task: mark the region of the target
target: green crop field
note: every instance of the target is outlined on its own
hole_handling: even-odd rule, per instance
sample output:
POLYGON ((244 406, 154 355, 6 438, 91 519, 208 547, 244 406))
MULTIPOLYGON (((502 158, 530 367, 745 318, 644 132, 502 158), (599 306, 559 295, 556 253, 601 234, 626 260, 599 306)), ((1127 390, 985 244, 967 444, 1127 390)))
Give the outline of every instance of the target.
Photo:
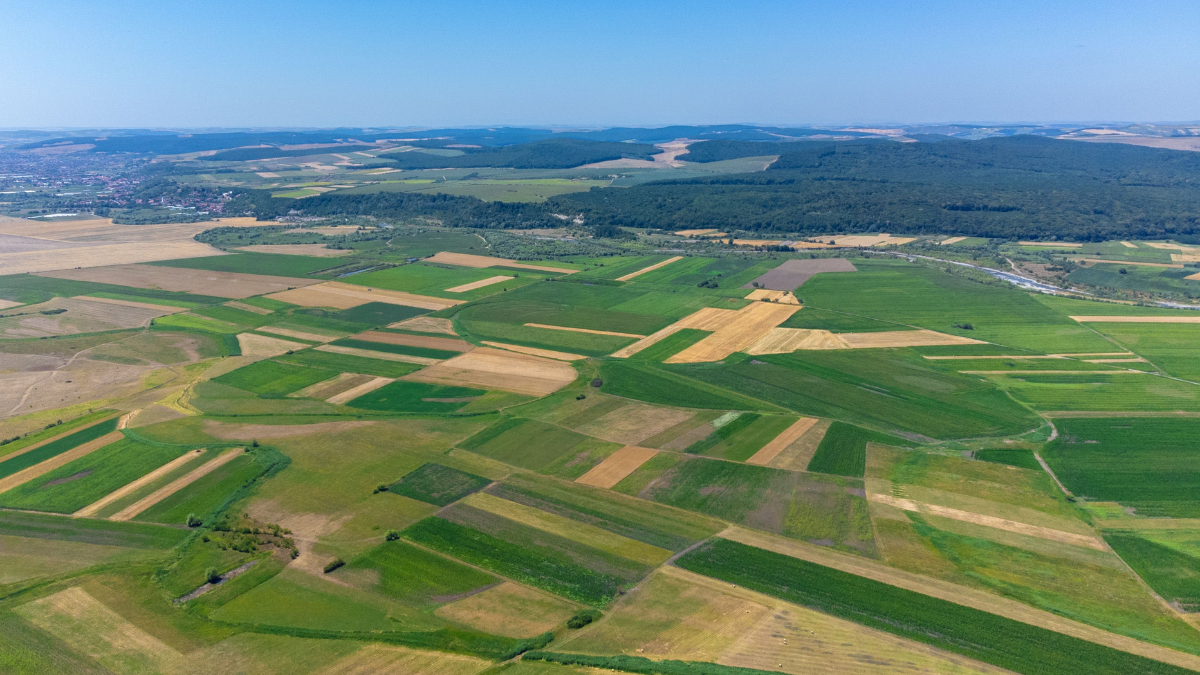
POLYGON ((1105 540, 1160 596, 1186 611, 1193 612, 1200 608, 1200 559, 1180 552, 1130 533, 1109 532, 1105 534, 1105 540))
POLYGON ((346 322, 376 326, 380 326, 400 321, 427 313, 428 310, 418 308, 379 302, 371 302, 341 311, 336 313, 336 319, 346 322))
POLYGON ((332 341, 333 345, 360 349, 436 359, 446 359, 457 356, 459 352, 393 344, 348 338, 332 341))
POLYGON ((1141 515, 1162 515, 1178 517, 1200 517, 1200 466, 1195 461, 1195 438, 1200 426, 1200 420, 1171 418, 1114 418, 1056 420, 1060 436, 1043 450, 1043 456, 1060 479, 1074 494, 1100 501, 1115 501, 1137 509, 1141 515))
POLYGON ((781 327, 826 330, 835 333, 849 333, 912 330, 913 328, 906 324, 879 320, 855 314, 813 307, 806 307, 801 311, 795 313, 781 325, 781 327))
POLYGON ((1183 669, 957 604, 801 560, 719 538, 682 557, 676 563, 685 569, 714 577, 881 630, 1020 673, 1183 673, 1183 669))
POLYGON ((485 456, 528 469, 539 469, 586 440, 586 436, 564 428, 537 421, 518 418, 507 418, 463 442, 460 447, 485 456))
POLYGON ((420 369, 420 365, 360 357, 313 350, 309 349, 296 352, 292 354, 276 357, 275 361, 282 363, 299 365, 339 372, 345 372, 384 377, 397 378, 420 369))
POLYGON ((0 512, 0 534, 4 535, 87 543, 91 544, 151 549, 168 549, 175 546, 188 536, 188 531, 180 529, 133 522, 114 522, 101 520, 77 519, 64 516, 5 510, 0 512))
POLYGON ((241 488, 262 475, 267 468, 248 454, 234 459, 161 501, 135 517, 136 521, 170 524, 186 523, 188 516, 193 515, 205 520, 241 488))
POLYGON ((1069 373, 1009 375, 1005 374, 987 376, 1015 398, 1038 410, 1049 411, 1101 411, 1168 412, 1179 411, 1200 412, 1200 384, 1142 373, 1122 373, 1084 372, 1079 374, 1069 373))
POLYGON ((867 444, 871 442, 889 444, 902 444, 903 440, 867 430, 840 422, 834 422, 827 431, 807 467, 808 471, 855 477, 863 477, 865 469, 867 444))
POLYGON ((979 460, 998 463, 1037 471, 1042 468, 1030 449, 1016 449, 999 448, 974 451, 974 457, 979 460))
POLYGON ((347 571, 369 570, 378 574, 377 588, 382 594, 414 604, 438 604, 436 598, 444 598, 479 590, 498 582, 493 576, 400 540, 383 543, 347 564, 347 571))
POLYGON ((346 264, 346 260, 339 257, 334 259, 310 256, 288 255, 261 253, 236 252, 230 255, 172 260, 152 264, 161 266, 227 272, 306 278, 325 278, 318 273, 323 270, 346 264))
POLYGON ((265 359, 226 374, 212 380, 216 382, 264 396, 280 397, 336 376, 335 371, 307 367, 265 359))
POLYGON ((14 456, 10 456, 0 462, 0 478, 4 478, 94 440, 114 431, 119 421, 116 416, 110 419, 90 426, 48 443, 14 456))
POLYGON ((434 463, 426 463, 388 487, 390 492, 439 506, 445 506, 485 487, 491 482, 489 479, 460 470, 434 463))

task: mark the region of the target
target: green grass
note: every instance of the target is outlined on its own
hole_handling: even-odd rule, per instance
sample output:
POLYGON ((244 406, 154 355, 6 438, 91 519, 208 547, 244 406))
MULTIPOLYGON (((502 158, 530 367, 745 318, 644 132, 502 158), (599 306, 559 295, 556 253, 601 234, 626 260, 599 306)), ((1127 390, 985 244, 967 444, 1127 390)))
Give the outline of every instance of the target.
POLYGON ((241 326, 189 313, 181 313, 153 319, 153 327, 161 328, 191 330, 226 335, 232 335, 244 331, 241 326))
POLYGON ((6 459, 0 462, 0 478, 6 477, 89 442, 114 431, 119 421, 119 417, 114 417, 108 420, 78 431, 40 447, 6 459))
POLYGON ((172 260, 149 263, 157 266, 204 270, 308 278, 315 276, 319 278, 327 278, 312 273, 346 264, 347 260, 298 255, 240 252, 229 255, 172 260))
POLYGON ((1037 462, 1032 450, 1020 448, 995 448, 975 451, 974 455, 975 459, 1038 471, 1042 470, 1041 465, 1037 462))
POLYGON ((461 448, 513 465, 533 470, 538 470, 586 440, 587 436, 564 428, 538 421, 519 418, 507 418, 459 444, 461 448))
POLYGON ((896 445, 905 442, 901 439, 871 431, 835 420, 828 429, 807 467, 808 471, 855 477, 862 477, 865 473, 867 444, 872 442, 896 445))
POLYGON ((730 462, 660 453, 614 487, 616 491, 797 539, 817 542, 850 552, 876 555, 866 501, 861 495, 862 481, 803 473, 730 462))
POLYGON ((345 372, 384 377, 397 378, 420 369, 420 365, 374 359, 348 355, 337 354, 309 349, 277 357, 273 360, 283 363, 300 365, 340 372, 345 372))
POLYGON ((238 325, 244 330, 248 330, 272 323, 275 318, 269 315, 262 315, 252 312, 222 305, 217 305, 193 310, 194 314, 238 325))
POLYGON ((428 313, 429 310, 413 307, 380 302, 372 302, 337 312, 334 316, 337 320, 374 326, 385 325, 428 313))
POLYGON ((807 307, 794 314, 779 326, 787 328, 818 329, 827 330, 833 333, 849 333, 911 330, 911 326, 872 319, 867 317, 830 310, 807 307))
POLYGON ((601 363, 601 376, 604 383, 602 389, 606 393, 653 403, 689 408, 748 410, 769 410, 774 407, 769 403, 758 401, 674 372, 657 368, 649 364, 614 360, 601 363))
POLYGON ((629 359, 632 361, 661 362, 707 337, 712 332, 693 329, 683 329, 638 352, 629 359))
POLYGON ((23 509, 64 513, 72 513, 185 453, 189 448, 143 443, 129 437, 106 446, 0 495, 0 506, 23 509))
POLYGON ((491 481, 486 478, 460 470, 434 463, 426 463, 406 475, 399 481, 389 486, 390 492, 439 506, 445 506, 487 486, 491 481))
POLYGON ((10 612, 2 612, 0 616, 0 672, 12 675, 108 675, 112 672, 99 665, 95 660, 83 655, 75 654, 65 643, 10 612))
POLYGON ((379 575, 379 582, 373 588, 386 596, 414 604, 439 604, 450 601, 459 595, 469 593, 499 582, 494 576, 430 552, 401 540, 382 543, 346 565, 347 571, 362 570, 371 570, 379 575))
POLYGON ((501 485, 492 488, 487 491, 500 497, 603 529, 613 533, 676 552, 682 550, 724 528, 724 524, 717 520, 698 514, 676 509, 670 509, 611 491, 525 474, 514 474, 505 479, 501 485))
POLYGON ((1200 465, 1196 461, 1196 439, 1200 429, 1200 419, 1176 418, 1100 418, 1096 419, 1056 419, 1060 437, 1043 448, 1042 455, 1061 481, 1076 495, 1098 501, 1114 501, 1137 509, 1142 516, 1200 517, 1200 465))
POLYGON ((807 308, 824 309, 904 324, 1040 352, 1096 352, 1111 351, 1110 343, 1083 326, 1032 298, 1030 294, 1003 284, 986 285, 933 268, 896 260, 855 259, 858 272, 842 274, 820 274, 807 281, 800 293, 807 308), (973 324, 974 330, 966 331, 953 328, 955 322, 973 324))
POLYGON ((337 373, 335 371, 308 367, 271 360, 263 360, 248 365, 215 378, 211 381, 269 397, 280 397, 334 377, 337 373))
POLYGON ((0 534, 14 536, 48 539, 144 549, 169 549, 181 543, 189 534, 187 530, 133 522, 113 522, 104 520, 78 519, 57 515, 12 511, 0 511, 0 534))
POLYGON ((205 521, 237 491, 264 473, 269 468, 256 461, 254 457, 247 454, 232 460, 151 507, 135 517, 135 521, 174 524, 185 523, 189 515, 193 514, 205 521))
POLYGON ((397 412, 422 412, 426 413, 453 412, 468 404, 470 399, 483 396, 487 391, 467 388, 406 381, 396 381, 354 399, 346 404, 351 407, 371 410, 397 412))
POLYGON ((808 415, 832 418, 883 430, 915 433, 938 439, 1018 434, 1040 426, 1041 421, 994 386, 975 377, 937 370, 911 350, 842 350, 748 357, 739 355, 727 358, 723 364, 696 364, 667 366, 673 372, 808 415))
MULTIPOLYGON (((1147 359, 1170 375, 1194 381, 1200 381, 1200 324, 1152 324, 1088 323, 1089 326, 1110 337, 1122 346, 1147 359)), ((1133 364, 1113 364, 1119 366, 1133 364)))
POLYGON ((1197 272, 1196 268, 1164 268, 1128 265, 1117 263, 1088 263, 1088 267, 1079 267, 1067 276, 1067 281, 1073 284, 1082 284, 1112 288, 1142 293, 1167 294, 1194 294, 1200 290, 1200 282, 1184 278, 1197 272), (1121 274, 1122 268, 1127 273, 1121 274))
POLYGON ((1133 533, 1108 532, 1103 536, 1109 544, 1133 570, 1163 598, 1188 612, 1200 611, 1200 559, 1190 556, 1157 543, 1142 538, 1133 533))
POLYGON ((545 276, 531 270, 520 272, 517 278, 461 293, 449 293, 446 289, 502 275, 511 276, 518 273, 500 273, 496 270, 441 266, 436 264, 416 263, 361 274, 345 278, 346 282, 358 285, 431 296, 468 300, 503 292, 504 287, 510 290, 540 281, 545 276))
POLYGON ((458 356, 461 352, 418 347, 406 345, 400 345, 349 338, 344 338, 332 342, 333 345, 375 351, 444 360, 458 356))
POLYGON ((990 375, 986 376, 1017 399, 1036 409, 1044 411, 1145 411, 1149 412, 1200 411, 1200 385, 1148 374, 1094 372, 1052 374, 990 375))
POLYGON ((1189 671, 1073 637, 816 564, 718 538, 683 556, 675 563, 680 567, 880 630, 1019 673, 1034 675, 1066 675, 1074 673, 1092 675, 1144 673, 1157 675, 1189 671))
POLYGON ((481 341, 494 341, 592 356, 604 356, 634 342, 636 338, 589 334, 490 321, 465 320, 459 323, 463 337, 481 341))
POLYGON ((85 425, 101 420, 105 417, 113 414, 112 410, 102 410, 82 415, 73 419, 69 419, 40 430, 28 433, 8 443, 0 444, 0 462, 7 455, 32 445, 79 428, 85 425))
POLYGON ((620 578, 595 572, 572 562, 564 556, 550 556, 544 552, 508 542, 475 529, 439 518, 427 518, 406 529, 402 535, 408 539, 509 578, 544 589, 572 600, 595 606, 604 606, 615 596, 621 585, 620 578))

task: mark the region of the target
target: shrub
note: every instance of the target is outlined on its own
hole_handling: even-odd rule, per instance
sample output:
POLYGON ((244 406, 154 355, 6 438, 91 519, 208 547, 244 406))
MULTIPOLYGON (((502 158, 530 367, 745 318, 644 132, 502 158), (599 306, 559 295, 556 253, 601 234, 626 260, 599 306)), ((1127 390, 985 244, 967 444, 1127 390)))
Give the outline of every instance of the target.
POLYGON ((187 527, 191 528, 195 528, 201 526, 204 522, 193 513, 187 516, 186 523, 187 527))
POLYGON ((569 629, 579 629, 591 623, 601 616, 599 610, 587 609, 577 613, 566 622, 569 629))
POLYGON ((335 559, 326 564, 323 569, 324 573, 328 574, 345 565, 345 562, 340 558, 335 558, 335 559))
POLYGON ((222 580, 222 576, 220 575, 215 567, 211 567, 206 570, 205 575, 206 582, 210 584, 217 584, 222 580))
POLYGON ((400 539, 400 532, 396 530, 389 530, 385 536, 385 541, 394 541, 400 539))

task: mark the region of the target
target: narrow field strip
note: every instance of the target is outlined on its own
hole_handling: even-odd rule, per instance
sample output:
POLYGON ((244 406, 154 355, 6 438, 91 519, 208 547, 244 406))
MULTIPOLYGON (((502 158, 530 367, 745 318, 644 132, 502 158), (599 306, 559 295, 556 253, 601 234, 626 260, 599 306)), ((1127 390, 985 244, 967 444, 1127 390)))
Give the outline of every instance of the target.
POLYGON ((495 389, 536 396, 545 396, 571 383, 579 375, 574 368, 563 362, 486 347, 482 347, 402 377, 402 379, 440 384, 495 389))
POLYGON ((489 256, 447 252, 443 251, 425 259, 425 262, 440 263, 476 268, 484 268, 496 266, 571 274, 579 271, 574 269, 523 263, 515 260, 489 256))
POLYGON ((241 448, 235 448, 225 452, 135 503, 110 516, 108 520, 119 521, 128 521, 168 497, 239 456, 245 451, 241 448))
POLYGON ((235 300, 223 303, 225 306, 250 312, 261 315, 269 315, 273 313, 273 310, 259 307, 235 300))
POLYGON ((462 339, 429 336, 423 336, 377 331, 368 331, 352 336, 352 339, 388 344, 458 352, 468 352, 476 346, 462 339))
POLYGON ((1066 248, 1080 248, 1084 245, 1081 243, 1053 242, 1031 241, 1018 241, 1019 245, 1026 246, 1040 246, 1066 248))
POLYGON ((286 395, 290 398, 326 398, 334 393, 338 393, 346 389, 369 381, 369 376, 360 375, 355 373, 343 372, 331 379, 319 382, 286 395), (332 393, 322 396, 326 391, 332 391, 332 393))
POLYGON ((799 300, 793 295, 791 291, 785 291, 765 289, 755 289, 745 296, 745 300, 777 302, 787 304, 800 305, 799 300))
POLYGON ((636 271, 617 278, 616 281, 628 281, 639 276, 661 268, 682 259, 682 256, 674 256, 658 263, 646 267, 636 271))
POLYGON ((630 445, 620 449, 583 475, 574 482, 602 488, 611 488, 639 468, 646 462, 657 454, 657 450, 630 445))
POLYGON ((119 431, 114 431, 105 435, 10 475, 0 480, 0 493, 5 492, 56 469, 114 442, 121 440, 125 436, 119 431))
POLYGON ((265 358, 281 355, 287 352, 305 348, 310 345, 249 333, 241 333, 236 336, 243 356, 265 358))
POLYGON ((495 515, 631 560, 649 565, 659 565, 672 556, 673 552, 613 533, 604 529, 478 491, 464 499, 462 503, 495 515))
POLYGON ((1180 417, 1187 418, 1200 418, 1200 412, 1194 411, 1040 411, 1041 416, 1053 418, 1116 418, 1135 417, 1158 418, 1180 417))
POLYGON ((1200 323, 1200 314, 1193 316, 1123 316, 1109 315, 1093 316, 1089 315, 1079 316, 1068 317, 1080 323, 1086 322, 1103 323, 1200 323))
POLYGON ((951 237, 946 239, 939 242, 939 245, 948 245, 957 243, 968 238, 967 237, 959 236, 957 237, 951 237))
POLYGON ((576 328, 543 324, 535 323, 525 323, 524 326, 547 329, 602 335, 633 338, 645 338, 645 335, 599 330, 576 328))
POLYGON ((483 344, 488 346, 524 354, 543 357, 561 361, 575 361, 589 358, 583 355, 530 347, 489 341, 483 341, 483 344))
POLYGON ((1091 363, 1103 364, 1112 363, 1121 363, 1142 362, 1146 362, 1146 359, 1139 357, 1135 358, 1124 358, 1102 359, 1089 359, 1084 362, 1091 363))
POLYGON ((338 309, 347 309, 372 302, 379 302, 435 310, 439 310, 462 303, 463 301, 433 297, 334 282, 326 282, 317 285, 293 289, 271 294, 268 298, 308 307, 323 306, 338 309))
POLYGON ((898 508, 908 512, 924 513, 1010 532, 1102 551, 1106 551, 1107 547, 1104 542, 1097 538, 1014 521, 1010 520, 912 500, 879 493, 868 493, 868 500, 898 508))
POLYGON ((715 308, 702 309, 648 336, 641 336, 642 339, 615 352, 611 356, 618 358, 627 358, 659 342, 684 329, 695 329, 713 332, 730 322, 738 315, 738 311, 715 308))
POLYGON ((717 535, 722 538, 763 549, 936 598, 1130 653, 1200 672, 1200 656, 1185 653, 1100 629, 1029 605, 980 590, 890 567, 882 563, 818 546, 733 526, 717 535))
MULTIPOLYGON (((1099 352, 1095 353, 1085 353, 1063 354, 1054 354, 1049 356, 1055 358, 1061 357, 1064 358, 1083 357, 1130 356, 1135 356, 1135 354, 1131 352, 1099 352)), ((1039 358, 1037 357, 1024 357, 1027 358, 1039 358)), ((981 358, 988 358, 986 357, 978 357, 981 358)))
POLYGON ((1120 244, 1127 248, 1137 249, 1138 247, 1137 245, 1131 242, 1127 241, 1121 241, 1120 244))
POLYGON ((1091 258, 1083 258, 1079 260, 1084 262, 1099 263, 1134 266, 1161 268, 1182 268, 1185 266, 1182 263, 1176 264, 1140 262, 1091 258))
POLYGON ((76 299, 122 306, 161 311, 165 313, 175 313, 188 311, 188 308, 125 300, 82 295, 73 297, 76 299))
POLYGON ((197 449, 187 453, 120 488, 72 514, 73 517, 91 517, 110 504, 128 495, 170 473, 179 467, 188 463, 204 452, 204 449, 197 449))
POLYGON ((331 336, 308 332, 270 326, 264 326, 256 329, 257 331, 267 333, 316 342, 325 343, 338 339, 341 336, 331 336))
POLYGON ((409 330, 417 332, 446 334, 454 336, 457 335, 450 319, 428 317, 426 316, 420 316, 387 325, 388 328, 409 330))
POLYGON ((445 289, 445 292, 458 293, 466 292, 480 288, 511 280, 515 277, 500 275, 491 277, 481 280, 445 289))
POLYGON ((346 403, 365 394, 378 389, 394 381, 394 378, 381 377, 377 377, 369 381, 342 392, 334 395, 326 399, 327 403, 338 405, 346 403))
MULTIPOLYGON (((1103 369, 1093 370, 1024 370, 1011 369, 1007 370, 965 370, 957 371, 963 374, 992 375, 1015 374, 1043 375, 1048 374, 1065 374, 1069 375, 1090 374, 1112 375, 1119 374, 1131 374, 1154 375, 1150 372, 1126 369, 1117 369, 1107 370, 1103 369)), ((1104 361, 1087 361, 1091 363, 1107 363, 1104 361)))
POLYGON ((664 363, 691 363, 719 361, 734 353, 744 351, 755 343, 801 308, 799 306, 760 302, 755 302, 740 310, 710 335, 665 360, 664 363))
MULTIPOLYGON (((90 424, 74 428, 60 434, 33 444, 19 450, 15 451, 0 458, 0 462, 4 462, 41 448, 46 445, 59 441, 71 435, 94 427, 109 421, 113 418, 109 417, 90 424)), ((120 426, 120 422, 118 422, 118 427, 120 426)))
POLYGON ((786 448, 801 437, 805 433, 819 420, 815 418, 801 418, 777 436, 746 460, 747 464, 759 465, 763 466, 767 465, 773 460, 786 448))
POLYGON ((1015 359, 1019 360, 1040 359, 1060 359, 1075 355, 983 355, 961 356, 940 356, 922 355, 925 360, 965 360, 988 359, 1015 359))
POLYGON ((362 349, 330 345, 322 345, 312 348, 316 351, 319 351, 382 360, 402 362, 423 365, 431 365, 441 362, 436 359, 362 349))

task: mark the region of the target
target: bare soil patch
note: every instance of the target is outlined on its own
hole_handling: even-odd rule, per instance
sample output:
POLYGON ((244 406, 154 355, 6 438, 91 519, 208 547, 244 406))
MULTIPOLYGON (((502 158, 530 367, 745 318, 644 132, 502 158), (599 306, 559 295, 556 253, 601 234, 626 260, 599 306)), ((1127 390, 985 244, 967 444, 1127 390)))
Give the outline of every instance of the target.
POLYGON ((320 671, 317 675, 473 675, 493 665, 491 662, 472 657, 441 652, 424 652, 401 647, 368 642, 360 649, 320 671))
POLYGON ((814 238, 817 242, 846 247, 870 247, 894 245, 900 245, 915 241, 916 237, 894 237, 889 234, 880 234, 876 235, 839 235, 814 238))
POLYGON ((317 383, 287 395, 292 398, 315 398, 324 400, 330 397, 373 380, 372 376, 345 372, 347 373, 340 373, 332 379, 317 383))
POLYGON ((44 272, 41 276, 152 289, 192 293, 237 299, 317 284, 318 280, 276 276, 213 271, 143 265, 128 264, 44 272))
POLYGON ((887 331, 872 333, 846 333, 838 335, 852 348, 885 348, 946 345, 985 344, 978 340, 923 329, 904 331, 887 331))
POLYGON ((960 236, 958 237, 951 237, 943 240, 938 243, 941 245, 946 245, 955 244, 968 238, 966 237, 960 236))
POLYGON ((402 379, 443 384, 475 386, 538 396, 548 395, 574 381, 577 375, 575 368, 558 361, 484 347, 436 364, 415 373, 407 375, 402 379))
POLYGON ((527 638, 542 634, 562 624, 574 614, 575 608, 570 604, 553 596, 510 582, 505 582, 481 592, 443 606, 434 612, 437 616, 495 634, 516 638, 527 638))
POLYGON ((1137 249, 1138 247, 1137 245, 1131 242, 1127 241, 1123 241, 1119 242, 1125 247, 1128 248, 1137 249))
POLYGON ((765 445, 752 456, 745 461, 749 464, 762 465, 768 465, 785 449, 801 437, 819 421, 815 418, 801 418, 786 429, 765 445))
POLYGON ((674 256, 658 263, 646 267, 631 273, 617 278, 616 281, 627 281, 675 262, 682 259, 682 256, 674 256))
POLYGON ((538 348, 487 341, 483 341, 483 344, 488 346, 515 352, 557 360, 562 361, 572 361, 583 360, 588 357, 582 355, 538 348))
POLYGON ((491 277, 481 280, 444 289, 446 292, 461 293, 492 285, 510 280, 515 277, 500 275, 491 277))
POLYGON ((830 420, 818 420, 798 438, 786 446, 768 465, 775 468, 799 471, 805 471, 808 465, 824 437, 831 424, 830 420))
POLYGON ((40 337, 143 327, 148 325, 151 319, 169 314, 180 309, 140 303, 117 304, 84 298, 55 297, 46 302, 6 311, 0 321, 0 335, 11 338, 40 337))
POLYGON ((83 296, 75 296, 75 299, 84 301, 145 309, 162 312, 174 313, 187 311, 188 308, 127 300, 106 298, 82 295, 83 296))
POLYGON ((1136 266, 1162 268, 1182 268, 1185 266, 1181 263, 1173 264, 1129 261, 1121 260, 1110 260, 1094 258, 1079 258, 1077 262, 1115 264, 1126 266, 1136 266))
POLYGON ((230 301, 223 303, 226 306, 261 315, 269 315, 274 312, 271 310, 244 303, 237 301, 230 301))
POLYGON ((461 352, 465 352, 474 349, 475 345, 460 339, 392 333, 377 331, 367 331, 353 337, 359 340, 389 344, 461 352))
POLYGON ((241 333, 237 337, 243 356, 255 358, 267 358, 298 349, 304 349, 309 345, 259 335, 251 333, 241 333))
POLYGON ((441 263, 467 267, 480 268, 499 266, 521 269, 526 269, 571 274, 578 270, 552 266, 524 263, 514 260, 488 256, 446 252, 440 252, 426 259, 427 262, 441 263))
POLYGON ((604 488, 611 488, 632 473, 647 461, 656 455, 658 451, 651 449, 629 445, 619 450, 579 478, 574 482, 604 488))
POLYGON ((452 335, 457 335, 450 319, 427 317, 422 316, 404 320, 390 325, 387 327, 418 332, 437 333, 452 335))
POLYGON ((833 272, 854 272, 858 270, 845 258, 826 258, 824 259, 794 259, 786 260, 778 266, 762 275, 753 281, 741 287, 747 289, 760 288, 781 291, 793 291, 802 285, 815 274, 833 272))

